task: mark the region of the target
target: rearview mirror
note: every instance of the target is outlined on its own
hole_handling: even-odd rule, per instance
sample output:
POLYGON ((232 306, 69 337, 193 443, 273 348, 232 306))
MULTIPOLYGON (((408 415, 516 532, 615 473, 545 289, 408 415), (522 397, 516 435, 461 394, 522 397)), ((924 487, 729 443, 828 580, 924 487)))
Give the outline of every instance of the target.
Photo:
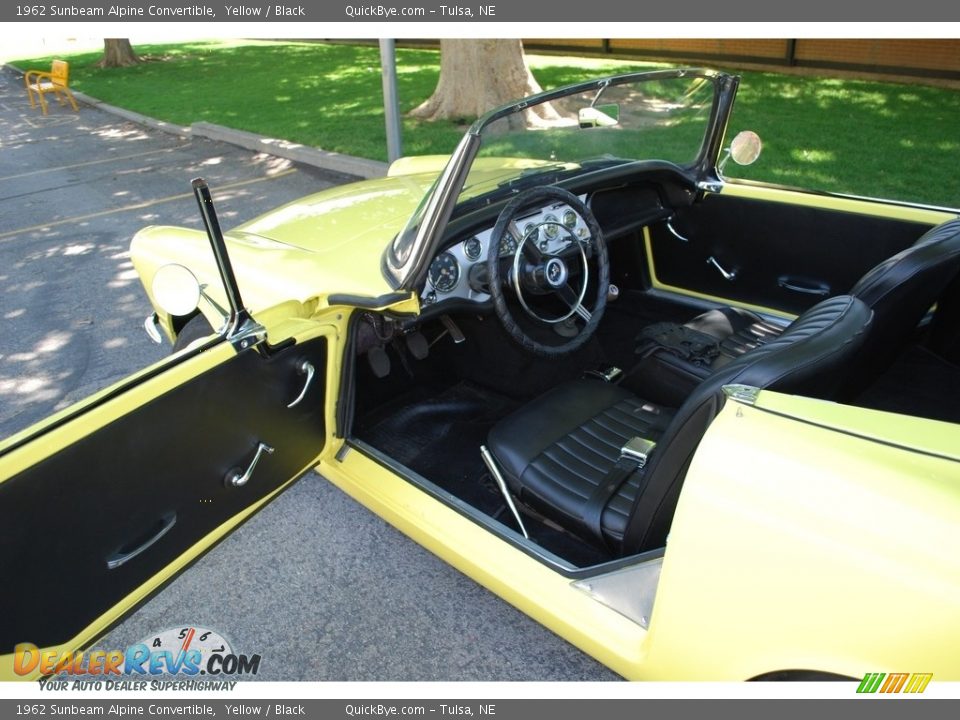
POLYGON ((614 126, 619 123, 619 105, 615 103, 611 103, 581 108, 579 111, 578 118, 580 128, 604 127, 614 126))
POLYGON ((167 264, 158 269, 153 278, 151 286, 152 292, 158 306, 170 315, 177 316, 185 316, 191 314, 198 306, 201 295, 201 288, 197 279, 189 269, 180 264, 167 264))

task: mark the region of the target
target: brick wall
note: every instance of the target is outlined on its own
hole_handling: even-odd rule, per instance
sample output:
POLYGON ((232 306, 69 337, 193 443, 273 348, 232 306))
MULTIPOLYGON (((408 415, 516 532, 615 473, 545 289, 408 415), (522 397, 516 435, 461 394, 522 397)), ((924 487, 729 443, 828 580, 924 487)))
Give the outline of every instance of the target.
POLYGON ((693 56, 744 57, 771 59, 783 59, 787 51, 787 41, 775 39, 673 39, 611 39, 610 44, 612 52, 644 52, 651 53, 664 52, 681 55, 686 54, 693 56))
POLYGON ((580 50, 592 53, 629 55, 652 59, 706 61, 722 63, 751 63, 847 70, 888 75, 921 76, 960 80, 960 39, 637 39, 532 39, 523 41, 528 50, 580 50))
POLYGON ((800 63, 828 62, 854 65, 952 71, 960 73, 960 41, 949 39, 852 39, 848 40, 826 39, 797 39, 795 55, 800 63))

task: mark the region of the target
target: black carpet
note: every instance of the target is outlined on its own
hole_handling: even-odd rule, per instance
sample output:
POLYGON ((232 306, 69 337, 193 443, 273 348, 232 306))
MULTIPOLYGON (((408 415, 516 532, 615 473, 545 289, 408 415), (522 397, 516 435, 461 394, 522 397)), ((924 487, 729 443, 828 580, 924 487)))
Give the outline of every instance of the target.
POLYGON ((363 421, 357 434, 360 438, 466 502, 491 515, 495 513, 503 503, 497 488, 486 476, 486 468, 480 456, 479 446, 486 442, 486 435, 497 420, 506 415, 516 406, 513 400, 466 382, 462 382, 442 390, 425 388, 413 390, 381 407, 363 421))
MULTIPOLYGON (((519 405, 517 401, 467 382, 461 382, 445 389, 423 388, 412 390, 379 408, 358 423, 357 436, 481 512, 518 531, 518 527, 480 456, 479 450, 492 426, 519 405)), ((524 523, 533 540, 546 549, 578 566, 588 566, 609 560, 609 555, 585 545, 565 532, 525 515, 524 523)))
POLYGON ((883 376, 855 400, 854 404, 869 408, 956 423, 960 421, 960 368, 919 346, 913 346, 905 352, 883 376))

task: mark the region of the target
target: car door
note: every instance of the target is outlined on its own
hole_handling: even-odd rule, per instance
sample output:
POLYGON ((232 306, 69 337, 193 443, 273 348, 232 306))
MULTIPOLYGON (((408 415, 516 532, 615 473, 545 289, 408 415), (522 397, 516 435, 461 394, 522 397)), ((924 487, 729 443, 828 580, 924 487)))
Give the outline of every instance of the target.
POLYGON ((0 621, 0 654, 10 654, 18 643, 30 643, 41 648, 71 649, 84 645, 223 537, 292 480, 311 468, 325 445, 326 433, 324 382, 329 340, 321 324, 273 348, 267 343, 239 350, 223 338, 156 366, 66 416, 12 439, 0 456, 0 542, 5 593, 0 621), (288 407, 305 388, 305 363, 316 369, 300 403, 288 407))
POLYGON ((336 326, 321 315, 305 319, 292 302, 264 312, 268 325, 261 325, 244 305, 206 182, 193 181, 229 311, 210 299, 211 285, 201 285, 187 268, 172 264, 154 275, 153 295, 168 297, 159 304, 189 312, 202 297, 223 316, 222 330, 0 444, 0 573, 5 589, 0 617, 0 679, 15 679, 18 674, 12 656, 20 643, 60 654, 83 648, 318 462, 327 440, 328 410, 325 381, 336 326))
POLYGON ((914 243, 926 230, 950 216, 946 213, 930 209, 811 193, 755 184, 729 182, 717 185, 718 192, 707 192, 701 201, 679 210, 669 222, 651 226, 647 245, 653 279, 661 286, 700 296, 797 314, 826 297, 846 292, 872 267, 914 243))
MULTIPOLYGON (((0 655, 8 655, 20 643, 68 651, 85 645, 223 537, 314 464, 325 445, 326 428, 324 376, 329 350, 325 326, 299 321, 299 333, 272 347, 267 341, 244 349, 222 338, 162 362, 61 417, 11 439, 0 453, 0 543, 5 590, 0 623, 0 655), (307 388, 306 363, 314 369, 307 388)), ((11 667, 9 655, 0 662, 5 676, 11 667)))

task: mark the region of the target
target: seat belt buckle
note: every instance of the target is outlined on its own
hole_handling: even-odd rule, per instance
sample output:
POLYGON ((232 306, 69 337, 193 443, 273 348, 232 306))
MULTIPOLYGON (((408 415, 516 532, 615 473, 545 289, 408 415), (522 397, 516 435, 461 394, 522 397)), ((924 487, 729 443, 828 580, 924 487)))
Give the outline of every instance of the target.
POLYGON ((632 437, 621 447, 620 454, 621 459, 628 459, 637 463, 640 469, 644 467, 650 454, 656 446, 655 442, 639 437, 632 437))
POLYGON ((614 383, 618 381, 623 374, 623 370, 615 366, 610 366, 599 369, 591 369, 584 371, 583 376, 597 379, 607 383, 614 383))

